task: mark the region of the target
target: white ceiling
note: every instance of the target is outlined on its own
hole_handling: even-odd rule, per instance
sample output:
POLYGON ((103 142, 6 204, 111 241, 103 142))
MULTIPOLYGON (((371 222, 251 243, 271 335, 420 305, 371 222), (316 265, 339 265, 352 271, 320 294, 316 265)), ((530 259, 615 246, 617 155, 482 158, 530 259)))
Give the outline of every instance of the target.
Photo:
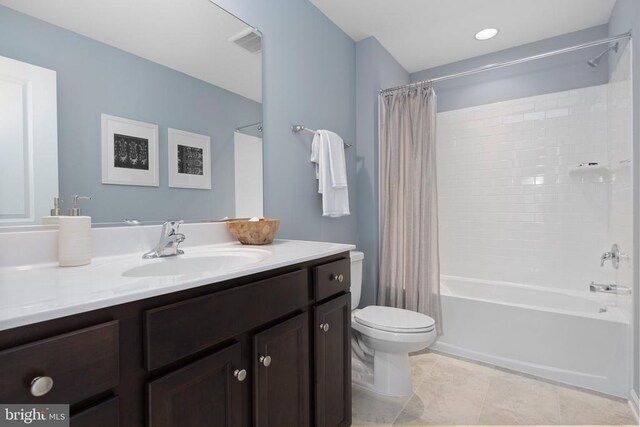
POLYGON ((0 4, 99 41, 213 84, 261 103, 261 53, 252 54, 227 40, 249 26, 207 0, 0 0, 0 4))
POLYGON ((372 35, 384 46, 407 71, 414 72, 540 40, 607 23, 616 0, 309 0, 357 42, 372 35), (493 39, 481 42, 474 40, 475 32, 488 27, 498 28, 501 32, 493 39))

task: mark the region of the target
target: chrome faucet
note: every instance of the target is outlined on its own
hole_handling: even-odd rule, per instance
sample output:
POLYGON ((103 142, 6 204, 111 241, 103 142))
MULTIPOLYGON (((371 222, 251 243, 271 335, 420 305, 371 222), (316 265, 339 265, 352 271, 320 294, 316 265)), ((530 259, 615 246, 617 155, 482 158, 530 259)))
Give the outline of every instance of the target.
POLYGON ((592 281, 589 286, 590 292, 614 293, 617 294, 631 294, 631 289, 627 287, 623 286, 619 286, 616 284, 598 284, 592 281))
POLYGON ((174 256, 183 254, 185 252, 177 247, 177 246, 185 240, 185 235, 178 232, 179 226, 184 222, 180 220, 181 221, 168 221, 163 224, 160 239, 158 243, 154 249, 144 254, 142 259, 149 259, 174 256))

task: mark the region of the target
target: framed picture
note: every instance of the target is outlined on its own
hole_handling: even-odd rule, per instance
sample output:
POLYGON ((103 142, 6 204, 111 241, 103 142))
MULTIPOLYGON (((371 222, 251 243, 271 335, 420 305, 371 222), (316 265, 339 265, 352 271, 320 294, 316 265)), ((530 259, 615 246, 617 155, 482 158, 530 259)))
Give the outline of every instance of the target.
POLYGON ((209 136, 197 134, 180 130, 168 128, 168 154, 169 187, 180 188, 203 189, 211 189, 211 141, 209 136))
POLYGON ((159 172, 158 125, 102 114, 101 118, 102 138, 102 184, 146 186, 159 186, 159 172))

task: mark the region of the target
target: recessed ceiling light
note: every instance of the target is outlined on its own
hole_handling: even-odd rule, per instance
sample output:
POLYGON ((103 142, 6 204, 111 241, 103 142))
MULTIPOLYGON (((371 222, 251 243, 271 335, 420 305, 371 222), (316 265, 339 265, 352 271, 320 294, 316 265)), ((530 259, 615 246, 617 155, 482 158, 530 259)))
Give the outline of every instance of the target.
POLYGON ((475 34, 475 38, 480 41, 488 40, 494 37, 498 34, 499 30, 495 28, 487 28, 480 31, 475 34))

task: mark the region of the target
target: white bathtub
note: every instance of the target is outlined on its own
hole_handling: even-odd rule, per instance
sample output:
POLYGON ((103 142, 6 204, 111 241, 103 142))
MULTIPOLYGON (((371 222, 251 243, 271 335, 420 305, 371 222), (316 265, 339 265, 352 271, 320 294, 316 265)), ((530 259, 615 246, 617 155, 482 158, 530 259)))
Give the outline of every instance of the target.
POLYGON ((493 282, 442 275, 441 285, 444 333, 432 347, 438 351, 468 358, 519 371, 552 380, 626 398, 628 391, 628 321, 618 307, 612 306, 614 299, 609 295, 559 291, 548 288, 501 282, 493 282))

